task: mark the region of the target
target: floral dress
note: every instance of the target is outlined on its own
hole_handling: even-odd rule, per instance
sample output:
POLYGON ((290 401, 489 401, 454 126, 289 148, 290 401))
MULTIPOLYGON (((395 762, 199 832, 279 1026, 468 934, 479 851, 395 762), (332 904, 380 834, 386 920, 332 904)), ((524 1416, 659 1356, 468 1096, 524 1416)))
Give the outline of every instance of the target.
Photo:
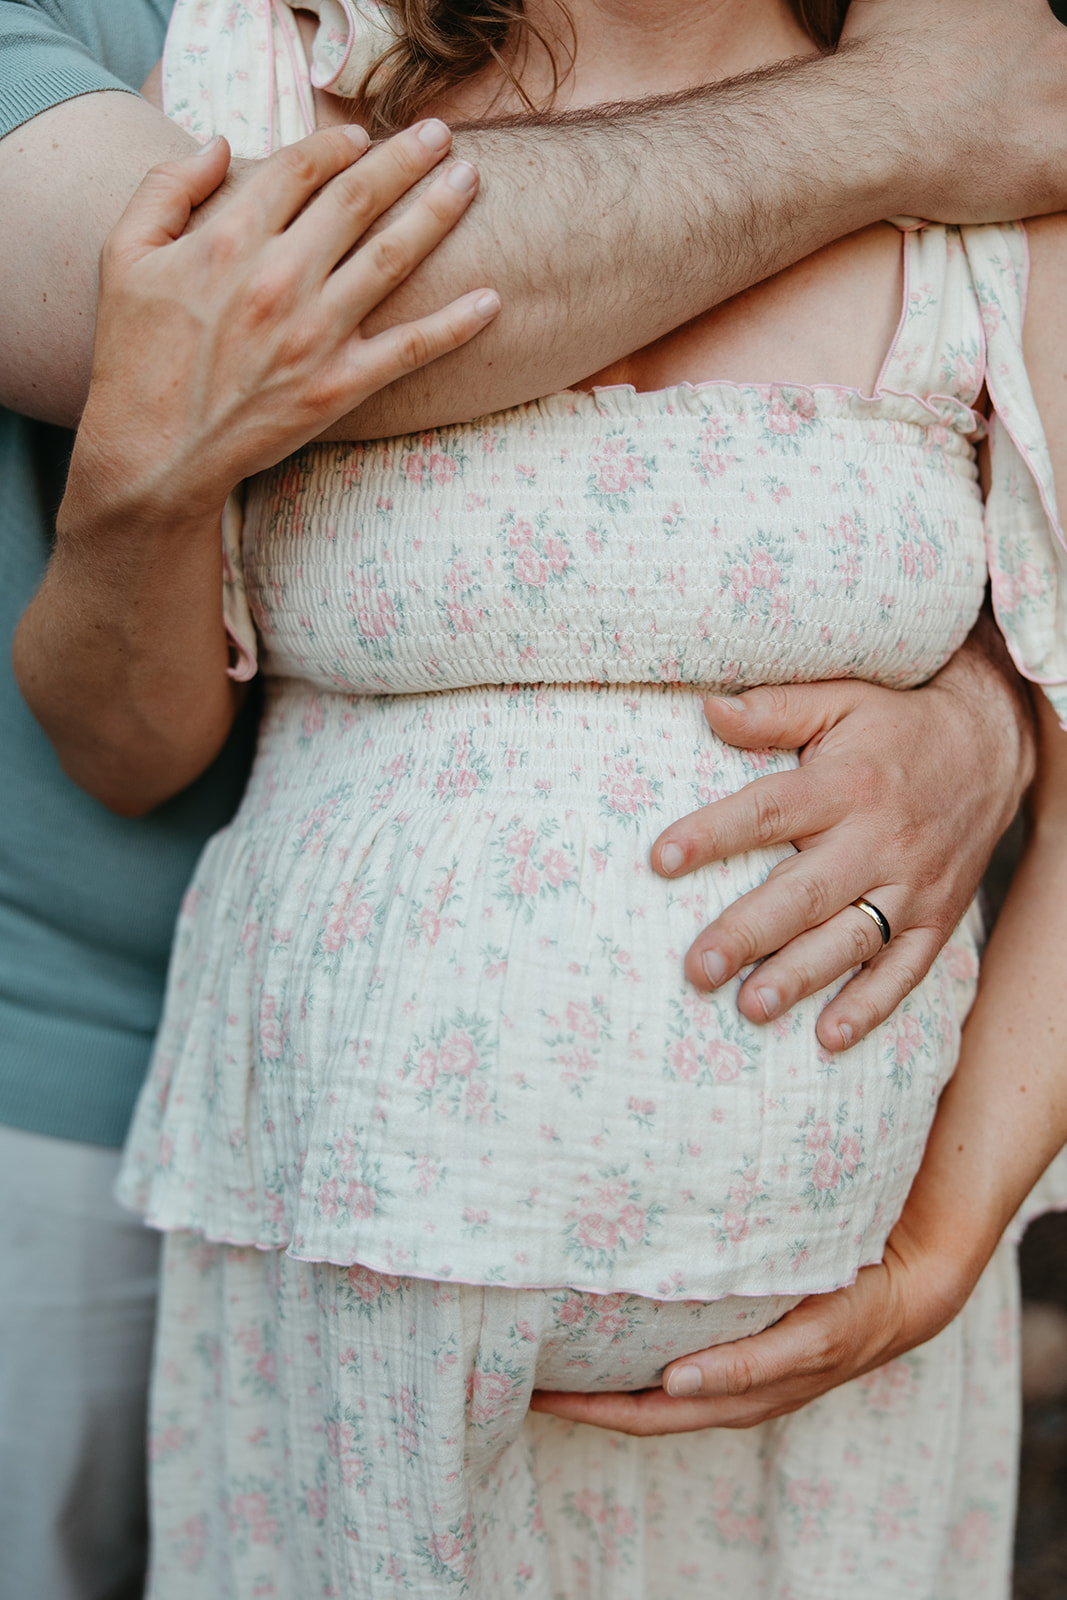
MULTIPOLYGON (((883 1027, 838 1059, 816 1046, 817 995, 765 1030, 739 1017, 735 985, 708 997, 687 987, 680 960, 695 933, 787 852, 758 850, 670 884, 649 871, 648 847, 666 822, 798 757, 723 747, 702 720, 704 691, 850 675, 905 688, 934 674, 969 633, 991 571, 1001 623, 1020 667, 1066 706, 1067 650, 1058 612, 1064 557, 1048 455, 1020 355, 1026 240, 1018 227, 909 232, 901 321, 872 396, 832 386, 702 384, 643 394, 626 387, 553 396, 471 424, 364 446, 312 446, 251 482, 228 514, 228 616, 245 675, 258 663, 268 687, 258 758, 239 815, 206 849, 181 917, 160 1041, 130 1138, 121 1195, 169 1234, 154 1411, 155 1597, 439 1594, 627 1597, 1003 1596, 1007 1582, 1016 1431, 1012 1262, 1004 1246, 960 1320, 923 1349, 781 1421, 748 1432, 640 1442, 526 1416, 531 1387, 644 1387, 673 1356, 765 1327, 806 1293, 834 1290, 878 1258, 912 1180, 975 986, 977 928, 967 917, 926 979, 883 1027), (983 507, 974 459, 982 388, 992 396, 993 487, 983 507)), ((163 66, 168 110, 197 134, 225 131, 239 154, 258 155, 307 131, 313 81, 351 87, 381 43, 386 15, 326 0, 310 69, 287 5, 178 0, 163 66)))

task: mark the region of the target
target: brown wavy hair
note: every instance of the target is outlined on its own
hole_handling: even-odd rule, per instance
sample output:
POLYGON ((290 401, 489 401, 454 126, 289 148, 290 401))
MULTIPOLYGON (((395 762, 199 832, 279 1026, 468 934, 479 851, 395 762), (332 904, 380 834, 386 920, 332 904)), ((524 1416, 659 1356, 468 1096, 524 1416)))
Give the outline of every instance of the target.
MULTIPOLYGON (((355 99, 361 118, 375 135, 389 133, 414 121, 424 107, 495 62, 529 113, 545 110, 545 105, 535 106, 520 84, 521 67, 531 47, 545 51, 551 67, 552 85, 548 105, 567 71, 561 71, 551 44, 527 17, 521 0, 394 0, 389 5, 398 25, 398 39, 368 72, 355 99)), ((823 51, 837 48, 849 0, 789 0, 801 25, 823 51)), ((555 0, 564 33, 570 35, 573 60, 574 28, 563 0, 555 0)))

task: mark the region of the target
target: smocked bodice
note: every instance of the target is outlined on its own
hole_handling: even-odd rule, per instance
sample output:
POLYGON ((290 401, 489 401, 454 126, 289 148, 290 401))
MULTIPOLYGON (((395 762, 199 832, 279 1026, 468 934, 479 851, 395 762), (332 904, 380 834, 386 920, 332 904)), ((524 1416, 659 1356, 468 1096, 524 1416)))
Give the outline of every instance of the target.
POLYGON ((969 433, 982 426, 961 401, 933 409, 902 398, 893 407, 836 390, 709 385, 646 395, 623 389, 560 395, 469 426, 362 447, 313 446, 248 488, 245 519, 245 568, 267 672, 359 693, 404 693, 511 683, 675 683, 718 688, 849 673, 900 686, 924 680, 956 649, 975 614, 986 582, 982 512, 969 433))

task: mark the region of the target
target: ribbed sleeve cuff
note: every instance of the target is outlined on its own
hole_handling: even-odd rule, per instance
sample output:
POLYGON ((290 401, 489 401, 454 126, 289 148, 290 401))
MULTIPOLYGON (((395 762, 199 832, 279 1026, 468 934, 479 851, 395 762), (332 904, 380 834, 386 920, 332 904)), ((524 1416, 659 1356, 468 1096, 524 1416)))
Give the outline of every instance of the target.
POLYGON ((135 89, 87 60, 83 65, 73 63, 51 72, 0 81, 0 139, 52 106, 85 94, 103 91, 119 91, 134 95, 135 89))

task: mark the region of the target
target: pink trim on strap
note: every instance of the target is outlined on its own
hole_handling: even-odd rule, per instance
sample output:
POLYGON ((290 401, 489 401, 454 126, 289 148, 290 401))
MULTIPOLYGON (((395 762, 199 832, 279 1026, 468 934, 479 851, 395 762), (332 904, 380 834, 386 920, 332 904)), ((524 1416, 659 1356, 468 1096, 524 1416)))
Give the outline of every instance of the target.
POLYGON ((312 62, 309 74, 310 83, 316 88, 328 88, 342 75, 349 61, 353 48, 356 26, 356 15, 351 0, 336 0, 345 14, 348 25, 348 34, 346 48, 336 69, 330 77, 319 77, 315 63, 312 62))
MULTIPOLYGON (((307 134, 314 133, 316 124, 313 105, 307 93, 311 78, 303 43, 291 7, 282 0, 271 0, 272 8, 284 41, 296 84, 301 113, 307 134)), ((272 99, 271 150, 274 150, 273 127, 273 96, 272 99)))
POLYGON ((902 230, 901 246, 903 277, 902 299, 899 319, 878 373, 873 391, 876 396, 883 392, 886 375, 897 354, 897 349, 909 319, 910 302, 911 252, 909 245, 909 233, 902 230))

